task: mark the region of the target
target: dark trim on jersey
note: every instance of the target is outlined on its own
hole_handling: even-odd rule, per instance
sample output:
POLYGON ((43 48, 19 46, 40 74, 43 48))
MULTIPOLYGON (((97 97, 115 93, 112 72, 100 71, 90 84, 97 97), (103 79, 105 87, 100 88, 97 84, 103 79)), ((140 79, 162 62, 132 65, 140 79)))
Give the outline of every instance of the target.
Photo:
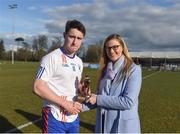
POLYGON ((37 73, 36 78, 39 79, 40 79, 45 69, 45 68, 40 66, 40 67, 37 73))
POLYGON ((60 49, 63 53, 64 54, 68 57, 72 59, 76 56, 75 55, 74 53, 73 57, 69 56, 68 54, 62 46, 60 49))

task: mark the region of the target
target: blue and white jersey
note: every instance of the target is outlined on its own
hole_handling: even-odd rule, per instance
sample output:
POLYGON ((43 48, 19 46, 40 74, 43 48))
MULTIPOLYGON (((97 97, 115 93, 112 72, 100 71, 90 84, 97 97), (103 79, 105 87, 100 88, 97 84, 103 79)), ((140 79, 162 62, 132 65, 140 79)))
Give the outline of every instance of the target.
MULTIPOLYGON (((41 79, 47 82, 48 85, 51 90, 55 93, 60 96, 63 96, 63 98, 71 101, 76 94, 78 81, 80 82, 83 69, 83 64, 81 59, 75 55, 72 59, 72 57, 68 57, 64 52, 62 48, 61 49, 57 49, 42 58, 42 60, 40 64, 40 67, 37 73, 36 79, 41 79)), ((63 109, 46 100, 44 100, 44 107, 47 106, 51 107, 51 111, 53 115, 57 120, 65 122, 72 122, 76 119, 78 115, 70 115, 63 109)))

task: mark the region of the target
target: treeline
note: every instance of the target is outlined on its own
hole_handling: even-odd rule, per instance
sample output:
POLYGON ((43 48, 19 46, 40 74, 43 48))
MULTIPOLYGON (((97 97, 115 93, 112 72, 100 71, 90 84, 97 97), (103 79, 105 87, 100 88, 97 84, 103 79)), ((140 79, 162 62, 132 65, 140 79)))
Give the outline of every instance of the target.
MULTIPOLYGON (((34 38, 31 44, 27 42, 21 37, 16 38, 14 41, 15 44, 16 42, 17 47, 16 51, 13 51, 14 55, 14 60, 17 61, 40 61, 41 58, 46 54, 62 46, 62 41, 60 37, 54 37, 54 40, 50 42, 52 43, 49 46, 48 43, 49 41, 47 36, 45 35, 38 35, 38 36, 34 38)), ((99 61, 101 50, 101 48, 103 41, 100 41, 94 44, 89 44, 85 46, 83 43, 77 54, 80 58, 81 57, 84 62, 87 62, 96 63, 99 61)), ((4 45, 5 47, 4 40, 2 39, 0 39, 0 60, 11 60, 12 58, 12 50, 10 50, 6 51, 4 45)))

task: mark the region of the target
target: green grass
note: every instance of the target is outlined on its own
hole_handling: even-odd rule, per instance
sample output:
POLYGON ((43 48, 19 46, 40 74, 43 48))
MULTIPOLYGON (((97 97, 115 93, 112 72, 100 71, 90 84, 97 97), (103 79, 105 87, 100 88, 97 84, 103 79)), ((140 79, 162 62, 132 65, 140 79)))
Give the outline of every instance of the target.
POLYGON ((180 87, 179 80, 180 72, 160 72, 153 76, 143 80, 142 88, 140 96, 140 113, 142 128, 143 132, 156 132, 160 133, 164 132, 168 133, 173 132, 180 132, 180 126, 179 128, 180 122, 180 104, 179 100, 180 96, 180 87))
MULTIPOLYGON (((18 126, 34 120, 35 120, 37 116, 39 118, 41 114, 41 100, 36 96, 32 93, 32 87, 36 70, 38 66, 38 63, 28 63, 18 62, 13 65, 10 64, 10 62, 6 62, 0 65, 0 84, 1 82, 0 91, 0 108, 1 106, 0 115, 0 132, 6 132, 6 131, 18 126)), ((35 127, 28 131, 31 132, 40 132, 39 128, 35 127)), ((25 131, 21 130, 17 132, 29 132, 25 131)))
MULTIPOLYGON (((17 62, 13 65, 11 65, 11 62, 3 62, 0 66, 0 128, 0 132, 2 133, 14 128, 16 128, 21 125, 40 118, 41 114, 42 100, 38 97, 32 93, 32 87, 35 76, 36 71, 39 63, 31 63, 17 62)), ((143 133, 147 132, 156 133, 161 133, 180 132, 180 126, 179 128, 180 120, 180 104, 179 100, 180 96, 180 86, 179 81, 180 72, 159 72, 149 77, 143 79, 142 88, 140 93, 139 102, 139 111, 141 123, 142 131, 143 133)), ((91 110, 80 114, 81 119, 81 123, 80 132, 92 132, 95 124, 95 110, 91 110)), ((41 132, 41 121, 38 122, 18 130, 16 132, 24 133, 31 132, 29 133, 41 132)), ((91 87, 93 90, 94 93, 96 88, 97 82, 97 76, 98 72, 94 69, 89 69, 85 68, 84 72, 90 75, 92 80, 91 87)), ((154 72, 152 71, 143 71, 143 77, 154 72)))

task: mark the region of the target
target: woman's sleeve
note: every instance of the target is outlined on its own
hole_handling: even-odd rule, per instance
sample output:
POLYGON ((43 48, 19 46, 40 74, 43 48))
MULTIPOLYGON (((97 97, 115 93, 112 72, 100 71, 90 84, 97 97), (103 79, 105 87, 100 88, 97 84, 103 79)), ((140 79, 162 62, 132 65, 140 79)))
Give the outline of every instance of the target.
POLYGON ((81 106, 83 106, 83 108, 82 112, 88 111, 97 107, 97 105, 95 104, 93 105, 89 103, 85 103, 81 106))
POLYGON ((134 104, 135 103, 137 103, 139 94, 140 92, 142 80, 142 74, 140 66, 135 65, 132 69, 132 71, 130 75, 127 79, 126 86, 125 84, 125 88, 122 94, 118 96, 119 95, 114 96, 100 95, 97 96, 97 106, 98 106, 111 109, 116 109, 127 110, 131 108, 134 104))

